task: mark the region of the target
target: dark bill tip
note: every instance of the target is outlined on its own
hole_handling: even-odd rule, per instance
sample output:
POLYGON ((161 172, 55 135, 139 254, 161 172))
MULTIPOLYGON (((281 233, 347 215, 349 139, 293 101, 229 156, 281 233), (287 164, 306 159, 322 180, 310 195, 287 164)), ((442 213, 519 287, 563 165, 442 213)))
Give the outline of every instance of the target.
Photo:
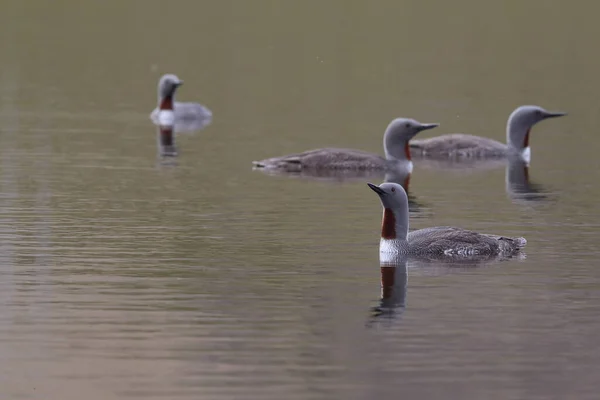
POLYGON ((551 118, 564 116, 569 115, 565 112, 549 112, 546 114, 546 118, 551 118))
POLYGON ((371 183, 367 183, 368 186, 379 195, 383 195, 387 193, 386 192, 378 186, 371 183))
POLYGON ((422 124, 421 129, 422 130, 427 130, 435 128, 439 126, 441 124, 437 123, 430 123, 428 124, 422 124))

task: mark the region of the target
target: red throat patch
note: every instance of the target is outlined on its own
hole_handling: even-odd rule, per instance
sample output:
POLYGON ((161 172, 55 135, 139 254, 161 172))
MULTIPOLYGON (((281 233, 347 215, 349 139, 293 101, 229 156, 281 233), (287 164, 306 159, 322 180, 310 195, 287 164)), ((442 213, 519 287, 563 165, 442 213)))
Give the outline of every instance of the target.
POLYGON ((396 239, 396 233, 395 226, 396 222, 395 220, 395 216, 392 209, 386 208, 385 207, 383 215, 382 228, 381 237, 384 239, 396 239))
POLYGON ((522 147, 526 148, 529 147, 529 137, 531 128, 529 128, 526 133, 524 140, 524 146, 522 147))
POLYGON ((164 97, 161 102, 159 108, 161 110, 173 110, 173 97, 171 96, 166 96, 168 97, 164 97))
POLYGON ((407 159, 407 160, 411 160, 411 156, 410 149, 409 141, 406 141, 405 144, 405 155, 407 159))

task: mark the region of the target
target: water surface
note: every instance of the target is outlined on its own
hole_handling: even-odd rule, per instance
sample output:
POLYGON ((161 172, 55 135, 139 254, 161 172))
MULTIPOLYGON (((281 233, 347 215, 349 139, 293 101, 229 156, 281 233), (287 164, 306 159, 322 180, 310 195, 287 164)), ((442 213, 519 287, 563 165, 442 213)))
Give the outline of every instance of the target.
POLYGON ((536 0, 523 3, 352 1, 182 1, 174 3, 143 1, 84 3, 68 0, 55 4, 9 0, 0 5, 0 300, 0 389, 3 399, 109 399, 296 399, 379 398, 594 399, 598 394, 600 285, 597 249, 599 176, 597 121, 598 72, 596 5, 536 0), (411 227, 455 225, 487 232, 528 237, 526 256, 519 260, 475 266, 408 265, 404 308, 392 318, 372 320, 372 308, 380 304, 381 271, 378 258, 380 202, 361 179, 347 182, 269 176, 251 169, 252 160, 325 146, 351 147, 381 153, 383 130, 398 115, 442 124, 423 137, 459 131, 504 140, 505 119, 516 106, 530 103, 569 112, 569 117, 539 123, 532 133, 532 161, 528 177, 543 196, 516 196, 507 188, 505 167, 459 170, 416 163, 409 187, 419 204, 411 227), (164 72, 176 72, 185 82, 177 98, 202 102, 214 112, 213 123, 197 134, 176 136, 181 155, 172 164, 157 161, 155 130, 147 116, 155 106, 155 83, 164 72))

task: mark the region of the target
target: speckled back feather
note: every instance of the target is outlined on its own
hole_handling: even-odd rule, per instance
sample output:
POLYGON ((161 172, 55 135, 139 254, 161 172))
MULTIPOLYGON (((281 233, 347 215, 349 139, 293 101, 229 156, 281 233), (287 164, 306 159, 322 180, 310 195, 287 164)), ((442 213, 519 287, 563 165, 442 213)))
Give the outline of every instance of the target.
POLYGON ((508 150, 507 145, 491 139, 467 134, 448 134, 425 139, 413 140, 409 143, 411 151, 414 156, 470 158, 485 157, 506 157, 508 150))
POLYGON ((434 227, 413 231, 408 234, 409 253, 414 254, 457 255, 465 256, 480 255, 486 255, 509 254, 516 252, 526 245, 526 240, 521 237, 508 237, 478 233, 473 231, 452 227, 444 226, 442 227, 434 227))
POLYGON ((254 166, 258 168, 281 169, 290 172, 299 172, 306 169, 311 169, 315 170, 323 168, 331 169, 358 170, 386 170, 389 165, 389 161, 375 154, 370 153, 358 150, 337 148, 322 148, 284 156, 271 158, 253 162, 254 166))

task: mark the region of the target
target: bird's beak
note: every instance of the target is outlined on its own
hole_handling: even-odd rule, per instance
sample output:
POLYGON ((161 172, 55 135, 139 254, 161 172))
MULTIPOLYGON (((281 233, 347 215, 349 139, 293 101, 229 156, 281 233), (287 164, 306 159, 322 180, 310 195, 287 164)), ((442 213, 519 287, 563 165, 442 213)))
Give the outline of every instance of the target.
POLYGON ((184 81, 183 80, 179 80, 175 85, 178 87, 182 85, 183 85, 184 81))
POLYGON ((545 114, 545 118, 551 118, 565 116, 568 114, 565 112, 546 112, 545 114))
POLYGON ((367 183, 368 186, 379 195, 381 196, 386 194, 386 192, 378 186, 371 183, 367 183))
POLYGON ((421 124, 421 126, 420 131, 432 129, 439 126, 439 123, 430 123, 428 124, 421 124))

